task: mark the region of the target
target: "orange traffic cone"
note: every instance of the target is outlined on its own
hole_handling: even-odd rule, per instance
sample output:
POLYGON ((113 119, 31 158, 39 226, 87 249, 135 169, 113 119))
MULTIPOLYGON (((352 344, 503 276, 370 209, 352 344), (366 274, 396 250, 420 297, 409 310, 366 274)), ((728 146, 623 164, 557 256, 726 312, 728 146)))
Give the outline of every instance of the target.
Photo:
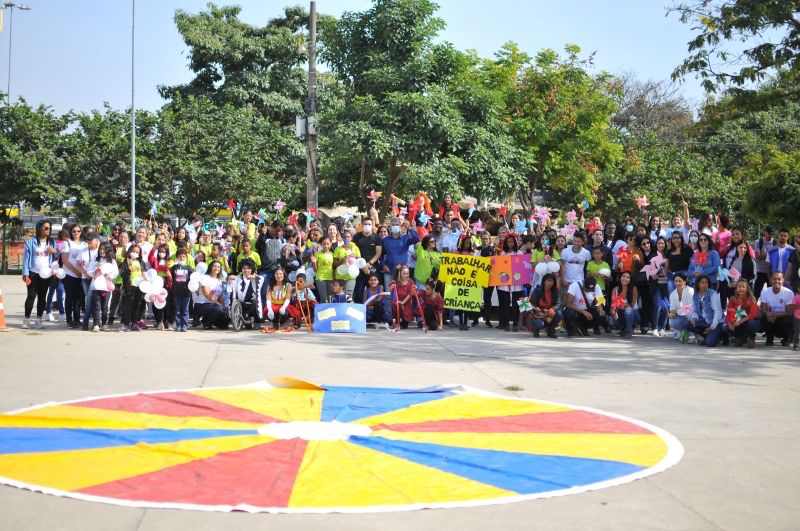
POLYGON ((0 289, 0 332, 6 332, 10 330, 7 328, 5 318, 4 304, 3 300, 2 289, 0 289))

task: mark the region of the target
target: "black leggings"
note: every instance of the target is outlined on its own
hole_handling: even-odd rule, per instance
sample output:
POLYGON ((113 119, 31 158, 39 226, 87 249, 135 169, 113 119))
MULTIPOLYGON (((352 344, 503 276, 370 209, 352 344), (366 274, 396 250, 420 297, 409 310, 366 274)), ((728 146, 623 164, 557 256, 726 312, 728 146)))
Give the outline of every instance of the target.
POLYGON ((501 328, 510 325, 517 326, 519 319, 519 308, 517 301, 523 293, 520 291, 508 292, 497 288, 498 301, 499 303, 499 325, 501 328))
POLYGON ((130 286, 125 288, 123 294, 123 307, 121 319, 122 324, 127 325, 135 323, 139 320, 138 318, 140 305, 143 299, 143 295, 138 287, 130 286))
POLYGON ((30 283, 27 287, 27 296, 24 304, 25 318, 30 318, 35 300, 37 304, 37 318, 41 318, 45 312, 47 291, 50 283, 49 279, 43 279, 36 273, 31 272, 29 275, 30 283))
POLYGON ((155 321, 157 323, 161 323, 165 324, 173 322, 175 318, 174 303, 171 289, 168 291, 167 301, 164 308, 159 309, 154 306, 153 312, 155 321))
POLYGON ((108 324, 113 324, 119 312, 120 307, 122 299, 122 285, 116 285, 115 288, 116 288, 111 297, 109 314, 108 319, 108 324))
POLYGON ((80 323, 81 309, 85 296, 81 279, 67 275, 63 280, 65 289, 65 302, 66 318, 68 323, 80 323))

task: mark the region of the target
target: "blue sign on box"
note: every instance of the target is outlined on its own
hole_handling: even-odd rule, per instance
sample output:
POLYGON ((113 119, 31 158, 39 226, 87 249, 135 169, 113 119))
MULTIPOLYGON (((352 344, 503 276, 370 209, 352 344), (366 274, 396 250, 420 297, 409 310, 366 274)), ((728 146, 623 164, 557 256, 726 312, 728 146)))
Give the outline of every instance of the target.
POLYGON ((313 331, 319 333, 366 333, 366 306, 362 304, 344 303, 321 303, 315 305, 314 316, 313 331))

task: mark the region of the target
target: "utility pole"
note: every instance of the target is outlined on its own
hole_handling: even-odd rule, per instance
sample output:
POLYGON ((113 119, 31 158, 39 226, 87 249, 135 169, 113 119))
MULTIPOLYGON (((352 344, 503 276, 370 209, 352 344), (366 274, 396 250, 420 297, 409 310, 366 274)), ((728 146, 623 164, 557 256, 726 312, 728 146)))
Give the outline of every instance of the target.
POLYGON ((312 0, 310 4, 309 37, 307 45, 308 53, 308 95, 305 103, 306 119, 307 173, 306 177, 307 191, 307 200, 306 209, 311 212, 316 212, 318 205, 317 155, 316 134, 316 125, 315 120, 317 100, 316 95, 316 26, 317 22, 316 1, 312 0))
POLYGON ((131 229, 135 231, 136 189, 136 136, 135 97, 135 35, 135 0, 131 0, 132 13, 131 34, 131 135, 131 225, 131 229))

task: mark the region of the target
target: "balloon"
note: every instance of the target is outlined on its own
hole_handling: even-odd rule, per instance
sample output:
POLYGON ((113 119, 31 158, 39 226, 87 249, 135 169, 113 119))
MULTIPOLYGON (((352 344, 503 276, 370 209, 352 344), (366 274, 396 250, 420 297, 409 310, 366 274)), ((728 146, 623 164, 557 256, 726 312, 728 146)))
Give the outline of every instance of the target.
POLYGON ((355 264, 358 269, 361 269, 365 267, 367 262, 366 261, 364 258, 358 258, 355 264))
POLYGON ((158 273, 155 269, 151 269, 145 272, 145 278, 152 283, 158 278, 158 273))
POLYGON ((293 271, 288 274, 288 281, 291 282, 295 282, 298 271, 293 271))
POLYGON ((313 268, 306 268, 305 272, 306 276, 306 284, 308 284, 313 285, 315 280, 315 272, 313 268))
POLYGON ((157 299, 153 302, 156 309, 162 309, 164 308, 166 304, 166 300, 163 300, 157 299))
POLYGON ((157 291, 163 289, 164 285, 164 281, 162 277, 156 275, 155 279, 151 280, 151 284, 153 288, 154 291, 157 291))
POLYGON ((114 269, 112 264, 107 262, 102 264, 100 269, 103 276, 104 275, 111 275, 114 273, 114 269))
POLYGON ((65 278, 67 274, 65 269, 61 268, 59 269, 54 271, 58 279, 63 279, 65 278))
POLYGON ((535 268, 536 275, 543 276, 548 273, 548 264, 543 262, 542 263, 538 263, 535 268))
POLYGON ((143 279, 142 277, 136 277, 136 278, 132 280, 132 285, 135 287, 139 287, 144 280, 143 279))
POLYGON ((188 283, 188 288, 191 292, 195 292, 199 289, 200 285, 198 280, 190 280, 188 283))
POLYGON ((157 294, 156 292, 156 297, 166 299, 168 296, 168 292, 166 289, 162 288, 157 294))
POLYGON ((51 277, 53 273, 53 271, 49 266, 45 266, 40 269, 39 274, 39 275, 42 279, 46 279, 51 277))
POLYGON ((338 266, 336 271, 338 275, 343 276, 349 275, 348 274, 348 264, 344 263, 338 266))
POLYGON ((144 301, 148 303, 152 303, 154 299, 154 297, 152 293, 146 293, 144 296, 144 301))
POLYGON ((141 280, 138 286, 141 292, 146 294, 151 292, 152 291, 152 287, 151 283, 147 280, 141 280))
POLYGON ((102 276, 99 276, 94 279, 92 284, 93 284, 94 289, 98 291, 107 291, 107 283, 108 285, 106 278, 102 276))
POLYGON ((202 262, 196 265, 196 272, 200 274, 200 275, 204 275, 207 271, 208 270, 208 266, 206 263, 202 262))
POLYGON ((600 275, 606 277, 610 277, 611 275, 611 273, 609 269, 608 268, 604 268, 596 272, 600 275))
POLYGON ((195 281, 199 282, 202 276, 202 274, 198 272, 192 272, 189 278, 190 283, 191 281, 195 281))
POLYGON ((558 262, 552 261, 554 262, 550 262, 547 264, 548 272, 552 273, 556 273, 560 271, 560 266, 558 262))
POLYGON ((354 264, 353 264, 349 266, 348 267, 347 275, 350 277, 357 277, 359 272, 359 271, 358 267, 354 264))
POLYGON ((348 256, 345 261, 348 265, 352 265, 355 264, 356 260, 355 257, 352 256, 348 256))

